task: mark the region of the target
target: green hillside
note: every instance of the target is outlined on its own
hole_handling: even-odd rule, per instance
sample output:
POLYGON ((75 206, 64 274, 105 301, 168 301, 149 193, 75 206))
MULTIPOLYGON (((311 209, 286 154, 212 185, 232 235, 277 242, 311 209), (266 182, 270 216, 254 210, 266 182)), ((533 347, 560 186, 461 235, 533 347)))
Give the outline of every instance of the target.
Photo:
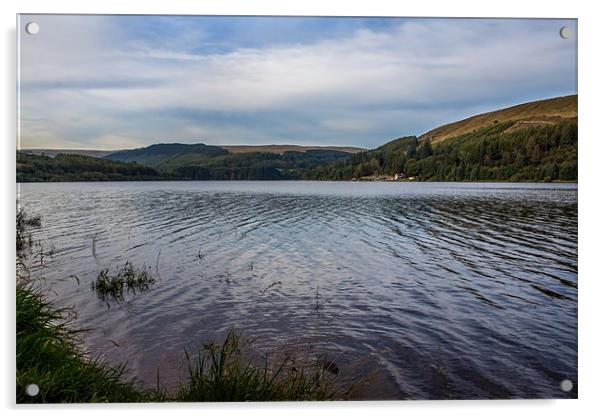
MULTIPOLYGON (((156 169, 164 174, 180 178, 198 180, 272 180, 295 179, 301 178, 308 171, 318 166, 345 159, 353 154, 333 149, 321 148, 314 149, 304 148, 299 151, 286 151, 284 147, 280 152, 231 152, 221 147, 198 144, 160 144, 134 150, 123 151, 105 156, 106 159, 141 163, 156 169)), ((249 151, 255 147, 248 147, 249 151)))
POLYGON ((552 124, 522 124, 514 121, 498 122, 469 133, 461 135, 433 144, 428 139, 422 140, 414 136, 397 139, 371 151, 355 155, 346 160, 316 168, 307 174, 306 178, 316 180, 393 179, 396 174, 402 179, 406 178, 424 181, 577 181, 577 118, 563 118, 552 124))
POLYGON ((441 126, 421 135, 419 139, 423 141, 428 139, 433 144, 462 135, 474 132, 497 123, 512 122, 514 129, 532 126, 554 125, 565 119, 577 118, 578 105, 578 95, 567 96, 535 101, 521 104, 507 108, 481 114, 441 126))
POLYGON ((110 160, 126 162, 134 162, 154 168, 161 171, 169 171, 174 168, 186 165, 196 164, 205 162, 212 158, 219 156, 228 154, 228 152, 222 148, 203 144, 188 144, 170 143, 168 144, 156 144, 143 148, 121 151, 109 154, 103 157, 110 160))

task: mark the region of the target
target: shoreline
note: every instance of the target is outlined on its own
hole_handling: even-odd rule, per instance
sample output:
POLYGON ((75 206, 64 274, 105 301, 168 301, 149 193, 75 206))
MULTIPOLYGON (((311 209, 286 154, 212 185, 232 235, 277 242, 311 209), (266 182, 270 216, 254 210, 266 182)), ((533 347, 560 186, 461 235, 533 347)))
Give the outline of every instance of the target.
POLYGON ((556 180, 547 182, 541 181, 522 181, 500 180, 470 180, 452 181, 410 180, 361 179, 351 180, 338 180, 334 179, 328 180, 304 179, 283 179, 261 180, 257 179, 243 180, 205 180, 183 179, 147 179, 143 180, 81 180, 59 181, 16 181, 17 185, 24 184, 42 184, 51 183, 55 184, 66 183, 138 183, 161 182, 223 182, 227 183, 248 182, 310 182, 349 183, 442 183, 451 184, 472 183, 477 184, 498 183, 521 184, 578 184, 578 181, 564 180, 556 180))

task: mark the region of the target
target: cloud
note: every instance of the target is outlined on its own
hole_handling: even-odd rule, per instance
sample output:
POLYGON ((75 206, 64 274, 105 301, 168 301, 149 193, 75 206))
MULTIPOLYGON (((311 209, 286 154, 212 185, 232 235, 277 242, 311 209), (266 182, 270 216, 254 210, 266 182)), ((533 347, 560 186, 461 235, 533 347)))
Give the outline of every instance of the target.
POLYGON ((438 125, 482 111, 539 98, 576 92, 576 40, 562 40, 557 33, 561 25, 574 26, 574 21, 534 20, 418 19, 267 19, 262 26, 253 25, 252 41, 245 41, 244 30, 254 18, 220 18, 219 24, 201 25, 198 18, 136 18, 36 16, 42 30, 36 37, 24 36, 21 47, 21 130, 23 147, 63 147, 81 144, 79 148, 124 147, 149 144, 162 139, 220 144, 283 143, 337 144, 375 146, 394 137, 421 133, 438 125), (283 22, 292 22, 280 41, 272 28, 285 26, 283 22), (315 30, 309 38, 304 32, 309 26, 315 30), (161 36, 151 31, 153 23, 161 36))

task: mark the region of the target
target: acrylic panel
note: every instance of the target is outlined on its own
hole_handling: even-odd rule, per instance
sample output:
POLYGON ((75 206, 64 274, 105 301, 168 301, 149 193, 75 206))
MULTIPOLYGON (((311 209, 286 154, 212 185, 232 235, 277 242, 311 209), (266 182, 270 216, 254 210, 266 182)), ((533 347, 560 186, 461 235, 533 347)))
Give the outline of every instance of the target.
POLYGON ((18 15, 17 284, 17 403, 209 401, 509 399, 576 398, 578 394, 577 345, 577 19, 458 18, 94 15, 25 15, 18 15))

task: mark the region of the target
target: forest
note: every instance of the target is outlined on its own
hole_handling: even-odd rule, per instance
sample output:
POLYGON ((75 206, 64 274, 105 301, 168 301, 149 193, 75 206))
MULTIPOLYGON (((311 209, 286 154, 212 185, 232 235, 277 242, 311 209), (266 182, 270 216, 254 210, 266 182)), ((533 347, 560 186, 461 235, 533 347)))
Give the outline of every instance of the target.
POLYGON ((292 180, 301 179, 314 168, 337 161, 346 160, 351 154, 339 151, 309 150, 304 152, 288 151, 281 154, 260 152, 231 154, 223 155, 194 164, 180 166, 173 169, 172 173, 180 177, 195 180, 292 180))
POLYGON ((35 155, 17 151, 16 173, 17 182, 57 182, 80 181, 108 181, 161 180, 167 178, 152 168, 133 163, 127 163, 80 155, 70 154, 60 154, 53 158, 43 155, 35 155))
POLYGON ((183 180, 287 180, 300 179, 312 169, 318 166, 347 158, 351 154, 339 151, 317 150, 309 150, 305 152, 288 151, 281 154, 273 153, 215 153, 210 155, 195 153, 176 153, 171 154, 143 153, 137 150, 135 154, 129 158, 138 158, 150 166, 143 165, 135 161, 111 160, 111 155, 101 158, 72 154, 59 154, 54 158, 43 155, 37 155, 17 151, 17 182, 28 182, 97 181, 183 180))
POLYGON ((533 124, 517 123, 512 121, 496 122, 473 132, 432 144, 427 140, 420 140, 414 136, 399 138, 371 151, 356 154, 346 160, 318 167, 307 173, 304 178, 314 180, 359 180, 376 176, 393 176, 397 174, 402 178, 413 178, 418 181, 510 181, 515 182, 538 181, 548 182, 555 181, 576 181, 578 173, 577 160, 577 142, 578 134, 576 118, 562 120, 556 124, 533 124))

